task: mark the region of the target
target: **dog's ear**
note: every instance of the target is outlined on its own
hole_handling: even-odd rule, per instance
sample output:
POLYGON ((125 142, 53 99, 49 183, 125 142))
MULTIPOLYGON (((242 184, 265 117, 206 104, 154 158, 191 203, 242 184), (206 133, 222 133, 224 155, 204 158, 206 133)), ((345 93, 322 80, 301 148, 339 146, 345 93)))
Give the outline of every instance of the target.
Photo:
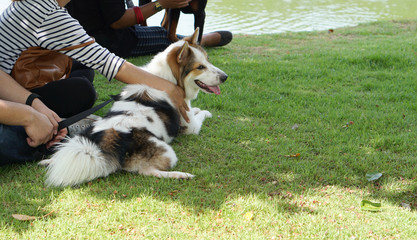
POLYGON ((197 27, 194 32, 193 35, 189 36, 184 38, 184 40, 190 44, 191 45, 195 45, 200 44, 196 41, 198 40, 199 32, 199 27, 197 27))
POLYGON ((177 57, 177 62, 180 63, 189 55, 189 51, 190 51, 188 42, 184 42, 183 46, 178 50, 177 57))

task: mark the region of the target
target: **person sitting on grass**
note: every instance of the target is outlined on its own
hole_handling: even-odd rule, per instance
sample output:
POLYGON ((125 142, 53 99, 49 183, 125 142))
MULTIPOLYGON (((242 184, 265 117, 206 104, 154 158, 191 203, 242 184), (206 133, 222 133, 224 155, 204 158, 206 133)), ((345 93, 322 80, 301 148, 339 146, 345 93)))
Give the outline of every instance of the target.
MULTIPOLYGON (((151 74, 117 56, 95 42, 76 49, 61 52, 80 63, 81 67, 74 66, 73 70, 69 78, 56 81, 34 89, 29 90, 16 83, 10 76, 6 76, 2 73, 0 77, 2 86, 0 91, 1 107, 1 116, 0 120, 2 132, 0 132, 0 163, 24 162, 41 158, 51 152, 45 151, 67 134, 66 130, 57 132, 58 122, 63 118, 69 117, 90 108, 96 100, 96 93, 91 81, 91 70, 84 68, 90 68, 101 73, 109 80, 114 78, 126 84, 144 84, 156 89, 166 92, 184 118, 188 120, 186 113, 189 109, 184 100, 184 92, 181 88, 166 80, 151 74), (38 150, 41 154, 35 154, 38 150), (37 150, 31 149, 36 146, 37 150), (27 106, 22 105, 27 102, 27 106)), ((0 69, 7 74, 11 73, 14 66, 21 53, 30 47, 37 46, 53 50, 57 50, 90 42, 91 38, 82 27, 79 22, 70 16, 64 7, 70 0, 13 0, 9 7, 4 10, 0 17, 0 69)))
MULTIPOLYGON (((189 0, 160 0, 138 7, 125 9, 125 0, 72 0, 66 7, 71 15, 80 22, 89 35, 93 36, 99 44, 107 48, 112 52, 121 57, 133 57, 154 54, 162 51, 172 43, 168 38, 166 29, 158 26, 139 26, 141 18, 136 15, 141 13, 143 21, 160 11, 155 7, 158 2, 164 8, 180 8, 188 6, 189 0)), ((227 31, 217 31, 208 34, 204 34, 201 41, 201 45, 205 47, 212 47, 223 46, 231 42, 233 37, 231 32, 227 31)))
POLYGON ((34 160, 34 156, 41 153, 43 150, 39 145, 45 145, 47 149, 61 140, 67 134, 67 130, 63 129, 58 132, 57 130, 58 124, 56 123, 62 119, 46 106, 38 98, 34 98, 32 102, 25 104, 31 93, 23 88, 12 78, 5 72, 0 70, 0 102, 0 165, 15 162, 22 162, 34 160))

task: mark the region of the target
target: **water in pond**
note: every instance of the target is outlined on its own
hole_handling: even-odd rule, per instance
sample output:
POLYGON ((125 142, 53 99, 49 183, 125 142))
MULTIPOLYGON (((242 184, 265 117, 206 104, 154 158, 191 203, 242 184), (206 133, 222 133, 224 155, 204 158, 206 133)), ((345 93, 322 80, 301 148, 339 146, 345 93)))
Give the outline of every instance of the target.
MULTIPOLYGON (((206 19, 205 32, 223 29, 232 31, 234 33, 256 34, 267 33, 279 33, 289 31, 301 31, 324 30, 347 26, 353 26, 360 23, 381 20, 417 19, 417 0, 251 0, 208 0, 206 11, 207 15, 206 19)), ((192 15, 181 15, 180 23, 178 33, 187 34, 191 33, 193 28, 193 19, 192 15)), ((162 11, 149 20, 150 25, 159 25, 162 18, 162 11)), ((11 0, 0 0, 0 12, 9 4, 11 0)), ((134 4, 138 4, 138 0, 133 0, 134 4)))
MULTIPOLYGON (((324 30, 347 26, 353 26, 360 23, 381 20, 417 19, 417 0, 251 0, 209 0, 206 9, 207 14, 205 31, 207 32, 222 29, 230 30, 234 33, 254 34, 269 33, 279 33, 289 31, 301 31, 324 30)), ((177 32, 189 32, 193 27, 193 18, 189 15, 182 15, 180 21, 180 28, 177 32)), ((159 24, 160 20, 163 16, 155 16, 153 24, 159 24)))

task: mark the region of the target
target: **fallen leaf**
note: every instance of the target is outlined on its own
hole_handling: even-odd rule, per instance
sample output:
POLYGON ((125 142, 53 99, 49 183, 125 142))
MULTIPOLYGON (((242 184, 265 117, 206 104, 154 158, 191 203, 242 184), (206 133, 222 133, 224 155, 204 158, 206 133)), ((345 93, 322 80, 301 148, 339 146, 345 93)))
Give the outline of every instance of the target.
POLYGON ((13 218, 14 218, 20 221, 29 221, 36 220, 38 217, 31 216, 18 214, 12 214, 13 218))
POLYGON ((30 221, 35 220, 39 218, 44 218, 50 216, 55 211, 52 211, 47 214, 43 216, 39 217, 25 215, 19 214, 12 214, 12 217, 18 220, 23 221, 30 221))
POLYGON ((367 180, 370 181, 374 181, 378 179, 382 176, 382 173, 374 172, 370 172, 372 173, 367 173, 366 176, 367 180))
POLYGON ((381 208, 381 203, 376 203, 366 200, 362 200, 361 205, 361 210, 372 211, 380 211, 382 207, 381 208))

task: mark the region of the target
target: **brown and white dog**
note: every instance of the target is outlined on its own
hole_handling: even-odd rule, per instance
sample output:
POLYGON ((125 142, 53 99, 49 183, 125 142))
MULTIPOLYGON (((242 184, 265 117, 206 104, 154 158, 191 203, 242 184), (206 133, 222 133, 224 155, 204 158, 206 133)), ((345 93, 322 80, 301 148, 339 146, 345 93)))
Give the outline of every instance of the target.
POLYGON ((47 165, 47 175, 46 184, 50 186, 74 186, 100 177, 104 177, 119 170, 123 170, 151 176, 169 178, 194 178, 192 174, 181 172, 167 171, 175 166, 177 159, 175 152, 169 144, 180 132, 187 134, 198 134, 205 119, 212 116, 210 112, 196 108, 191 108, 191 100, 195 99, 199 91, 210 93, 220 94, 219 85, 227 79, 227 75, 221 70, 210 63, 204 50, 196 44, 198 33, 198 28, 192 37, 173 43, 164 51, 156 55, 144 69, 156 75, 172 82, 184 89, 186 95, 185 100, 191 110, 187 114, 191 122, 189 124, 182 118, 166 93, 143 85, 127 85, 119 95, 106 116, 96 122, 83 133, 70 139, 59 146, 57 152, 49 159, 40 162, 41 165, 47 165))

